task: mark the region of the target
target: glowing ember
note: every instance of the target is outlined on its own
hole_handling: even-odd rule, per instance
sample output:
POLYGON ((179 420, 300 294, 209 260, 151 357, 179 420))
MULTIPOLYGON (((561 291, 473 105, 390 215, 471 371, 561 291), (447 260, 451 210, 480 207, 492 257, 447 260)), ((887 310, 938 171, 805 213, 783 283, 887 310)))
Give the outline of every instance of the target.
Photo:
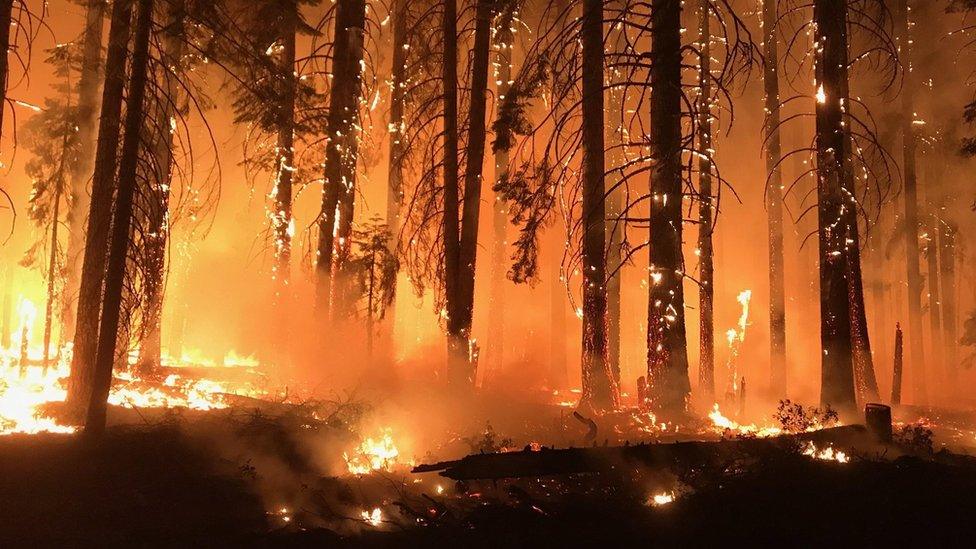
POLYGON ((392 439, 390 429, 384 429, 381 436, 377 439, 367 438, 356 448, 355 453, 351 456, 347 453, 343 454, 348 470, 351 474, 360 475, 368 474, 375 471, 391 471, 396 464, 399 452, 392 439))
POLYGON ((362 511, 361 516, 364 521, 374 527, 379 526, 382 521, 382 510, 379 508, 375 508, 370 511, 362 511))
POLYGON ((652 496, 649 500, 648 504, 655 506, 661 506, 669 504, 673 502, 675 498, 673 492, 666 492, 664 493, 656 494, 652 496))
POLYGON ((812 441, 808 441, 803 451, 803 455, 809 456, 815 459, 830 461, 835 461, 839 463, 848 463, 850 460, 848 456, 843 452, 839 450, 835 450, 832 446, 819 450, 812 441))

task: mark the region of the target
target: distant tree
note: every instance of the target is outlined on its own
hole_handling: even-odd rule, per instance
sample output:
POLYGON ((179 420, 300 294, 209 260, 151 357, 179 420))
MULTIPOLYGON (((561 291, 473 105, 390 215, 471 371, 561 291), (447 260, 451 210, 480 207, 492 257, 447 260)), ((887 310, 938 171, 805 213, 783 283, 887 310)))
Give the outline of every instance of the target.
MULTIPOLYGON (((54 67, 54 75, 60 80, 54 86, 57 95, 52 99, 46 100, 44 109, 22 126, 24 144, 33 156, 25 165, 25 172, 33 181, 28 216, 41 231, 43 236, 29 249, 21 263, 26 267, 36 266, 41 268, 47 281, 47 293, 44 320, 44 366, 49 366, 52 335, 56 318, 61 318, 61 308, 68 305, 62 290, 65 286, 65 250, 60 236, 63 232, 63 226, 70 220, 69 209, 72 202, 71 170, 80 160, 83 148, 77 128, 84 111, 76 104, 79 91, 74 79, 82 67, 84 60, 77 47, 69 43, 50 50, 46 62, 54 67), (40 258, 46 248, 47 258, 40 258)), ((62 327, 62 340, 65 335, 62 327)))

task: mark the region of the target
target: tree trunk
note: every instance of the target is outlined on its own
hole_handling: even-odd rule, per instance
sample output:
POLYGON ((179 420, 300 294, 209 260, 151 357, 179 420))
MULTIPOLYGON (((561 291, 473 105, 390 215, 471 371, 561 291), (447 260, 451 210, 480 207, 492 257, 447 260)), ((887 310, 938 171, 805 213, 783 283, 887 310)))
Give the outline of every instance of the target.
MULTIPOLYGON (((403 180, 405 145, 403 141, 405 131, 404 118, 407 82, 408 24, 408 0, 396 0, 394 4, 393 23, 393 54, 391 84, 390 131, 386 224, 389 235, 388 241, 391 255, 396 251, 401 222, 401 209, 404 198, 403 180)), ((396 314, 396 285, 393 287, 394 296, 387 308, 391 337, 395 326, 396 314)))
POLYGON ((688 366, 683 287, 684 269, 682 250, 682 133, 681 124, 682 102, 681 75, 681 0, 651 0, 652 67, 650 71, 651 87, 651 110, 650 149, 654 164, 651 180, 649 273, 650 281, 648 312, 648 373, 649 397, 654 408, 671 413, 685 411, 690 390, 688 366))
POLYGON ((129 245, 129 238, 140 146, 140 136, 147 80, 149 40, 152 26, 153 0, 138 0, 138 15, 133 50, 130 84, 127 93, 124 140, 119 163, 118 189, 112 227, 112 231, 105 282, 105 289, 96 356, 94 382, 85 425, 85 434, 99 436, 105 429, 107 401, 111 384, 113 367, 115 360, 120 317, 121 300, 129 245))
MULTIPOLYGON (((488 324, 489 360, 483 380, 485 384, 490 374, 500 370, 504 360, 504 323, 507 247, 508 207, 501 194, 496 193, 493 205, 493 236, 491 252, 491 277, 489 289, 489 317, 488 324)), ((496 106, 500 104, 509 92, 512 77, 512 52, 514 37, 511 28, 512 22, 504 21, 495 30, 495 58, 497 94, 496 106)), ((496 183, 508 178, 509 154, 507 150, 497 150, 494 157, 496 183)))
MULTIPOLYGON (((940 229, 940 222, 931 199, 929 199, 929 206, 932 211, 927 220, 927 226, 925 230, 928 236, 926 246, 926 258, 927 268, 926 283, 928 287, 928 308, 930 339, 930 345, 926 358, 929 364, 937 364, 935 374, 941 375, 938 366, 941 362, 943 352, 941 300, 940 282, 938 233, 940 229)), ((934 178, 929 177, 927 184, 931 185, 934 178)))
POLYGON ((447 379, 449 383, 456 380, 463 382, 470 377, 466 371, 457 372, 458 364, 467 364, 468 350, 467 334, 461 333, 460 311, 458 306, 459 278, 459 215, 458 142, 458 113, 457 109, 458 89, 457 60, 457 0, 445 0, 442 21, 443 56, 442 61, 443 125, 443 154, 444 200, 443 213, 444 268, 444 298, 447 315, 446 323, 448 344, 447 363, 447 379))
POLYGON ((88 0, 86 11, 86 19, 83 43, 83 58, 78 88, 78 139, 79 147, 78 162, 70 167, 72 184, 70 205, 68 213, 69 235, 66 253, 66 281, 64 305, 62 313, 62 339, 73 337, 76 317, 76 300, 78 296, 81 273, 79 259, 85 246, 86 215, 90 207, 90 199, 87 188, 92 172, 96 137, 95 133, 99 109, 98 93, 102 72, 102 48, 103 28, 106 6, 105 0, 88 0))
POLYGON ((898 0, 894 15, 897 29, 902 65, 908 68, 905 72, 902 94, 901 120, 903 144, 904 193, 905 209, 905 234, 909 312, 908 335, 910 351, 910 370, 912 375, 915 404, 921 404, 927 401, 926 373, 922 335, 921 306, 921 279, 918 234, 919 223, 918 212, 916 153, 917 137, 914 126, 914 95, 918 83, 912 68, 911 39, 908 20, 908 0, 898 0))
POLYGON ((548 381, 550 388, 555 390, 568 388, 568 374, 566 346, 567 342, 566 315, 566 289, 562 279, 562 258, 565 242, 559 230, 559 224, 554 224, 551 229, 552 235, 552 255, 549 261, 550 269, 549 273, 550 287, 550 359, 548 381))
POLYGON ((166 262, 169 233, 168 215, 170 194, 173 184, 172 177, 174 153, 174 136, 170 123, 176 113, 179 88, 174 71, 178 69, 183 52, 183 4, 178 0, 175 4, 166 8, 167 20, 163 29, 163 88, 165 96, 160 99, 153 144, 157 172, 150 177, 153 190, 148 194, 159 201, 150 207, 150 222, 145 254, 149 271, 144 282, 142 319, 144 326, 140 343, 138 363, 141 370, 148 372, 158 371, 161 361, 163 300, 166 286, 166 262))
POLYGON ((891 404, 895 406, 901 403, 903 365, 903 334, 899 324, 896 323, 896 329, 894 349, 893 375, 892 382, 891 404))
MULTIPOLYGON (((43 343, 43 366, 46 370, 50 364, 50 346, 52 335, 54 303, 57 298, 55 279, 57 275, 57 268, 58 264, 57 257, 60 208, 63 180, 58 183, 54 196, 54 205, 52 213, 50 249, 47 277, 47 289, 43 343)), ((60 172, 63 176, 64 164, 64 141, 68 141, 66 135, 62 143, 62 154, 60 172)))
POLYGON ((957 392, 958 382, 956 310, 955 249, 956 227, 949 222, 943 222, 939 232, 940 252, 940 272, 942 299, 943 328, 945 337, 945 357, 948 397, 954 398, 957 392))
POLYGON ((782 174, 779 165, 782 157, 780 131, 780 97, 777 66, 778 60, 778 49, 776 27, 778 13, 776 0, 763 0, 763 28, 764 82, 766 118, 764 132, 767 171, 766 206, 768 219, 769 255, 770 320, 770 349, 771 393, 774 398, 785 398, 787 389, 785 292, 784 271, 783 200, 783 189, 782 174))
POLYGON ((130 2, 116 2, 113 6, 103 92, 90 205, 73 345, 73 354, 66 401, 71 410, 82 413, 87 409, 93 391, 95 362, 105 265, 111 223, 118 147, 121 126, 120 122, 132 8, 130 2))
MULTIPOLYGON (((448 303, 448 381, 456 385, 473 385, 476 376, 475 365, 469 355, 474 299, 475 273, 486 128, 485 122, 491 30, 491 0, 478 0, 476 10, 476 22, 470 81, 471 85, 463 201, 460 226, 460 238, 457 242, 455 259, 446 260, 456 265, 444 273, 455 272, 456 279, 447 289, 446 299, 448 303)), ((445 224, 456 225, 456 207, 452 206, 453 215, 445 208, 445 224)), ((445 35, 445 43, 452 42, 451 47, 445 47, 445 66, 448 62, 446 50, 456 50, 456 36, 445 35)), ((451 254, 454 247, 453 241, 445 243, 445 255, 451 254)), ((445 102, 448 102, 447 85, 445 81, 445 102)), ((456 197, 450 197, 451 202, 457 203, 456 197)), ((445 229, 444 238, 451 238, 445 229)), ((445 23, 445 33, 449 30, 445 23)), ((445 161, 445 171, 449 167, 445 161)), ((456 67, 454 81, 456 86, 456 67)))
POLYGON ((699 388, 705 398, 711 399, 714 395, 714 287, 713 244, 712 239, 714 227, 713 216, 712 164, 710 154, 712 147, 711 106, 713 100, 711 82, 711 33, 710 28, 711 0, 700 0, 698 8, 700 49, 699 66, 699 85, 697 133, 699 156, 699 213, 698 244, 700 267, 700 347, 699 388))
POLYGON ((605 242, 606 234, 605 171, 604 55, 603 0, 584 0, 581 28, 582 58, 582 133, 583 158, 582 175, 582 216, 583 220, 582 251, 583 284, 582 363, 582 391, 581 404, 600 410, 614 409, 618 404, 617 387, 608 361, 607 336, 607 295, 605 242))
POLYGON ((343 269, 350 250, 357 170, 362 69, 366 5, 364 0, 341 0, 338 6, 333 51, 333 75, 328 120, 323 203, 319 233, 317 271, 317 311, 325 318, 340 319, 350 314, 351 303, 346 294, 348 281, 343 269), (333 288, 334 281, 339 290, 333 288))
POLYGON ((2 136, 4 114, 7 105, 6 100, 9 71, 8 52, 10 48, 10 32, 16 32, 16 28, 12 24, 12 13, 14 0, 0 0, 0 30, 0 52, 4 52, 0 57, 0 136, 2 136))
POLYGON ((816 111, 816 137, 818 184, 818 223, 820 262, 820 299, 822 366, 822 383, 821 402, 848 413, 856 409, 850 295, 847 277, 848 240, 850 225, 847 209, 854 210, 853 196, 844 195, 845 170, 850 169, 848 136, 844 126, 843 102, 847 99, 842 92, 847 89, 847 0, 816 0, 814 4, 814 23, 818 33, 816 40, 820 47, 816 61, 817 106, 816 111))
MULTIPOLYGON (((621 380, 621 298, 623 267, 622 241, 624 224, 620 219, 625 207, 622 170, 627 161, 625 153, 627 138, 624 123, 626 116, 624 101, 624 90, 618 86, 623 83, 619 71, 613 71, 608 94, 610 104, 606 115, 610 122, 609 168, 606 183, 605 199, 607 203, 606 234, 607 239, 606 262, 608 271, 612 273, 607 280, 607 306, 608 358, 610 370, 615 384, 619 387, 621 380)), ((612 41, 608 49, 618 53, 625 51, 627 47, 625 27, 615 24, 611 29, 612 41)))
MULTIPOLYGON (((278 112, 274 196, 275 208, 272 219, 273 224, 275 261, 274 270, 275 286, 275 301, 278 306, 288 302, 293 227, 292 200, 293 173, 295 169, 294 156, 295 112, 296 108, 297 80, 295 75, 296 51, 296 32, 298 16, 298 4, 289 4, 289 10, 295 10, 283 15, 282 32, 280 39, 283 46, 279 63, 280 76, 283 81, 281 101, 278 112)), ((280 317, 287 318, 287 314, 280 317)))

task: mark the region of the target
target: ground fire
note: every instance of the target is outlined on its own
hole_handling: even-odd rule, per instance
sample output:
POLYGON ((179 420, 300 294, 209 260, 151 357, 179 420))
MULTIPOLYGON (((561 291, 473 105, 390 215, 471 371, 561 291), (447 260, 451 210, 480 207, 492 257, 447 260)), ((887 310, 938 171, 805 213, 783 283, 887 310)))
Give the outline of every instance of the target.
POLYGON ((0 498, 0 546, 632 547, 637 546, 970 546, 976 531, 976 269, 968 234, 976 231, 976 0, 0 0, 0 232, 0 498))

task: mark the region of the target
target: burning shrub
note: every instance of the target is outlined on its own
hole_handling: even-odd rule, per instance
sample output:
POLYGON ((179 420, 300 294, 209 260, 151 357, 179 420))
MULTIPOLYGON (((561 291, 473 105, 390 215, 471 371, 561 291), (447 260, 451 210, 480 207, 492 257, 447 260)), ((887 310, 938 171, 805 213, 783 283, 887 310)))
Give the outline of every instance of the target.
POLYGON ((916 422, 903 425, 897 429, 893 436, 894 442, 909 451, 921 454, 930 454, 934 452, 933 439, 933 432, 922 419, 916 422))
POLYGON ((823 408, 813 407, 805 407, 799 403, 795 403, 788 399, 780 401, 774 417, 780 424, 784 432, 791 433, 800 433, 832 426, 838 422, 838 413, 828 405, 823 408))

